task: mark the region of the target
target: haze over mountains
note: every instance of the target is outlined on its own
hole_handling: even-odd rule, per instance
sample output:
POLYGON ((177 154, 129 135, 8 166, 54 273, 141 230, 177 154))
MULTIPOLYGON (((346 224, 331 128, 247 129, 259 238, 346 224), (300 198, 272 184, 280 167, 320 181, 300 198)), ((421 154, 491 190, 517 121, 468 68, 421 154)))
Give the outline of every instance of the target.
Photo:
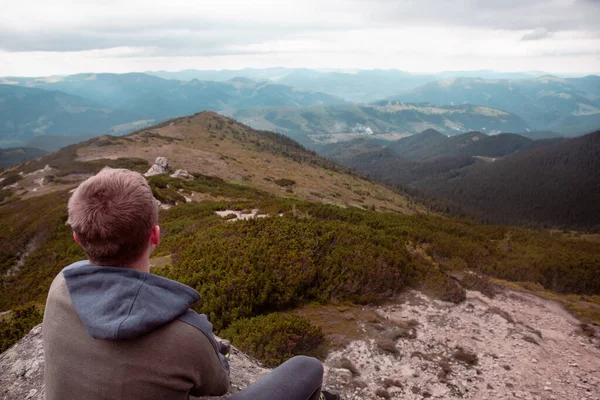
POLYGON ((159 71, 147 71, 148 74, 168 79, 175 79, 185 81, 195 79, 217 81, 224 81, 241 76, 260 81, 267 80, 307 90, 318 91, 335 95, 356 103, 366 103, 381 100, 397 94, 402 91, 416 88, 424 84, 444 79, 460 77, 477 77, 487 79, 526 79, 544 75, 544 73, 534 71, 527 73, 522 72, 506 73, 491 71, 448 71, 435 74, 420 74, 392 69, 329 71, 300 68, 275 68, 257 69, 247 68, 240 70, 186 70, 177 72, 159 71))
POLYGON ((427 102, 442 105, 477 104, 512 112, 522 117, 530 126, 532 130, 553 130, 565 135, 572 136, 597 129, 600 125, 600 76, 589 76, 582 78, 563 79, 552 76, 542 76, 534 79, 512 80, 486 80, 478 78, 457 78, 430 83, 405 93, 396 95, 392 99, 410 102, 427 102))
POLYGON ((322 93, 299 90, 288 86, 265 82, 257 82, 244 78, 237 78, 224 82, 200 81, 195 79, 187 82, 163 79, 145 74, 132 73, 128 74, 81 74, 64 77, 38 78, 4 78, 0 81, 0 116, 0 146, 23 145, 34 136, 49 135, 75 136, 79 139, 103 133, 124 133, 151 123, 178 116, 190 114, 206 109, 215 111, 256 106, 301 106, 319 104, 334 104, 345 103, 342 99, 322 93))
POLYGON ((432 201, 449 202, 439 207, 457 209, 491 222, 559 225, 596 229, 599 223, 591 208, 596 199, 597 143, 594 135, 585 136, 579 141, 551 140, 564 136, 584 135, 600 128, 600 77, 564 78, 543 75, 532 78, 525 74, 481 74, 489 79, 465 77, 463 73, 432 75, 416 75, 398 71, 321 72, 312 70, 275 68, 259 70, 158 72, 162 77, 141 73, 117 74, 80 74, 63 77, 31 78, 2 78, 0 86, 0 142, 4 147, 26 146, 3 154, 2 166, 40 155, 33 148, 50 151, 101 133, 120 135, 175 116, 191 114, 203 109, 214 110, 256 129, 279 132, 324 155, 374 178, 420 191, 432 201), (391 100, 365 101, 390 94, 391 100), (348 103, 348 99, 363 99, 362 103, 348 103), (576 160, 565 166, 563 160, 576 160), (548 180, 556 184, 544 186, 548 180), (238 72, 248 75, 234 77, 238 72))
POLYGON ((596 129, 600 119, 600 78, 595 75, 583 78, 529 77, 538 73, 495 73, 487 71, 471 72, 490 79, 466 77, 467 72, 442 73, 435 75, 418 75, 396 70, 361 70, 350 72, 324 72, 306 69, 271 68, 230 71, 196 71, 114 74, 83 74, 35 78, 5 77, 0 80, 0 147, 28 146, 51 150, 101 133, 120 134, 169 118, 193 113, 205 109, 223 112, 255 128, 275 130, 293 137, 306 145, 349 139, 355 134, 388 135, 388 139, 395 139, 431 128, 449 135, 475 130, 487 133, 513 132, 536 138, 581 135, 596 129), (402 103, 385 101, 386 98, 400 99, 402 103))

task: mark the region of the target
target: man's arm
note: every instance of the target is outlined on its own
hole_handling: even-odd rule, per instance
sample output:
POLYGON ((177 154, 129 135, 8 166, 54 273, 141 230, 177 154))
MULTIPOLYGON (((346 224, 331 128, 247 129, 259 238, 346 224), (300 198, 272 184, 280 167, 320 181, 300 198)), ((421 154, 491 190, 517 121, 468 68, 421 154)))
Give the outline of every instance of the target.
POLYGON ((215 352, 213 345, 207 337, 203 333, 194 347, 195 354, 193 354, 191 362, 194 369, 194 386, 189 393, 194 396, 215 396, 227 393, 229 386, 229 373, 227 359, 227 369, 223 364, 222 357, 224 356, 215 352))
POLYGON ((224 355, 220 353, 220 345, 216 340, 212 332, 212 326, 204 314, 198 314, 191 310, 190 310, 178 318, 181 321, 188 324, 197 329, 198 333, 197 338, 192 345, 193 350, 187 355, 191 357, 189 365, 193 365, 194 371, 194 387, 190 393, 195 396, 210 395, 222 395, 226 393, 229 387, 229 364, 228 360, 224 355))

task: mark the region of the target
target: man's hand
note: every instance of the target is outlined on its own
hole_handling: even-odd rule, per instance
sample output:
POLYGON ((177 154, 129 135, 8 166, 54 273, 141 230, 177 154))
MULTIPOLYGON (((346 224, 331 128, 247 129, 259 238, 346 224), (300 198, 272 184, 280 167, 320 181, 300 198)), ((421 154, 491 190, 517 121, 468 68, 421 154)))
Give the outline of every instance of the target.
POLYGON ((230 355, 231 345, 229 341, 225 339, 224 339, 219 342, 219 353, 225 356, 225 358, 229 359, 230 355))

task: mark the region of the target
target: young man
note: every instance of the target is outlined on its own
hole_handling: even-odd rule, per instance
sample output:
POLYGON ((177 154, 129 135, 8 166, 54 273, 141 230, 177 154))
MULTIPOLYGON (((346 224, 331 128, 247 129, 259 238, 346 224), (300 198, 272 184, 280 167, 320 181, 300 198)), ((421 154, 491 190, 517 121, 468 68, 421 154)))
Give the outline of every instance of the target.
MULTIPOLYGON (((188 286, 149 273, 151 253, 160 241, 157 204, 144 177, 128 170, 107 168, 84 182, 75 190, 68 204, 68 222, 73 230, 73 237, 83 248, 89 259, 69 265, 56 277, 49 291, 43 323, 45 362, 45 391, 47 400, 86 399, 187 399, 189 395, 200 396, 224 395, 229 387, 229 363, 212 333, 212 327, 205 315, 196 313, 189 308, 201 298, 198 292, 188 286)), ((240 393, 233 395, 233 399, 273 399, 302 400, 323 398, 320 392, 323 368, 318 360, 307 357, 295 357, 240 393)))

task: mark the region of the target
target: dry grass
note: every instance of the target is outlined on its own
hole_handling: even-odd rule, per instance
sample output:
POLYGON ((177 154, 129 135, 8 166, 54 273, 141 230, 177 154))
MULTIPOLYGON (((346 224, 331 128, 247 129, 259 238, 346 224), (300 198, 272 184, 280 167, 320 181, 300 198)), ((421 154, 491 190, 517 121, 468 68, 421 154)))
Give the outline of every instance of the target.
POLYGON ((589 337, 595 337, 596 335, 596 329, 592 326, 590 324, 582 323, 580 325, 580 330, 583 335, 589 337))
POLYGON ((152 163, 157 156, 167 156, 174 169, 180 168, 206 175, 218 176, 228 181, 236 181, 241 182, 251 174, 251 181, 243 181, 248 185, 276 195, 312 201, 323 201, 342 206, 346 205, 365 208, 372 204, 378 209, 385 209, 410 214, 426 211, 423 207, 409 202, 407 198, 382 186, 343 172, 327 169, 319 165, 306 162, 299 163, 287 157, 265 151, 258 145, 255 138, 243 139, 247 128, 213 113, 201 113, 192 117, 179 119, 172 125, 146 129, 127 137, 127 141, 122 140, 105 146, 89 146, 78 150, 79 159, 95 159, 111 157, 141 157, 152 163), (295 182, 293 193, 286 192, 286 188, 278 185, 282 180, 295 182), (215 129, 217 125, 223 126, 220 130, 215 129), (147 135, 148 130, 154 134, 147 135), (319 197, 313 196, 319 192, 319 197))

